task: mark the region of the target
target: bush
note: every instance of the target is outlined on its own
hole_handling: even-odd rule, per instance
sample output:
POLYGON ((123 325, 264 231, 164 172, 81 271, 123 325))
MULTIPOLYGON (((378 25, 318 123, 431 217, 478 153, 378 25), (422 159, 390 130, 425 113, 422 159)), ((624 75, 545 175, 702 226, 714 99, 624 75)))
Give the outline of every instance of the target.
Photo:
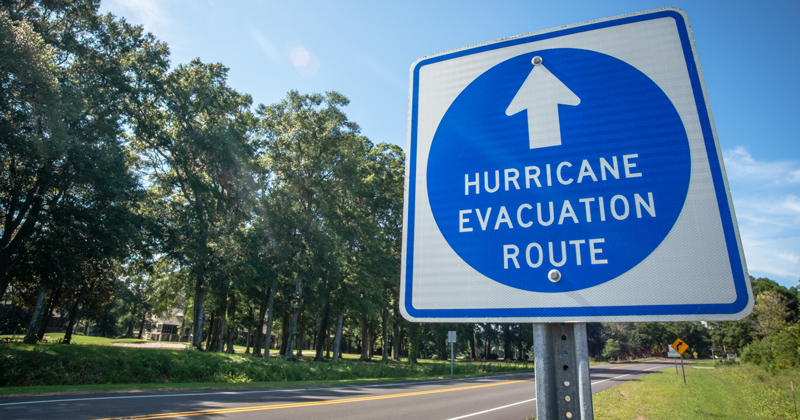
POLYGON ((745 362, 765 367, 769 370, 794 368, 800 366, 800 324, 795 324, 771 336, 766 337, 761 340, 752 343, 745 348, 742 353, 742 357, 745 362))

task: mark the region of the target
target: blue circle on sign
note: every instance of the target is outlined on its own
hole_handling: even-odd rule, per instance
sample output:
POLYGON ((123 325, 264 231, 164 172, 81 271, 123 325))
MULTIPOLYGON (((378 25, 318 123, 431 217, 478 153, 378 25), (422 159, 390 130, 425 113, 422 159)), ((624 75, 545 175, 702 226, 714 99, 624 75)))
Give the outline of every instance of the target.
MULTIPOLYGON (((453 250, 470 266, 492 280, 520 289, 539 292, 562 292, 584 289, 610 281, 638 265, 658 247, 675 224, 686 199, 691 167, 688 139, 682 120, 669 98, 649 77, 625 62, 605 54, 581 49, 548 49, 525 54, 504 61, 480 75, 463 90, 447 110, 434 135, 427 163, 428 197, 436 224, 453 250), (542 107, 509 114, 505 113, 534 68, 533 59, 537 55, 548 72, 580 99, 577 105, 553 105, 557 110, 561 144, 532 148, 528 132, 541 126, 529 127, 528 112, 536 112, 539 119, 542 107), (551 282, 547 274, 554 268, 561 273, 561 281, 551 282)), ((545 92, 540 100, 551 100, 545 92)))

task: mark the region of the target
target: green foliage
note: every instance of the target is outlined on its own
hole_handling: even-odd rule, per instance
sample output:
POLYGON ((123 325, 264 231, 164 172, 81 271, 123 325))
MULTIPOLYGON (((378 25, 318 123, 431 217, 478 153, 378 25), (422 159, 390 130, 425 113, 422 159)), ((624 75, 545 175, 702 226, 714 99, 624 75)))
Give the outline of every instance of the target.
POLYGON ((784 297, 779 293, 773 290, 767 290, 756 295, 756 301, 753 309, 754 327, 761 337, 769 337, 773 336, 784 329, 790 316, 788 309, 788 303, 784 297))
MULTIPOLYGON (((449 375, 450 363, 426 363, 414 364, 343 361, 338 363, 324 362, 310 362, 294 363, 276 359, 267 361, 249 356, 199 352, 194 350, 166 350, 87 346, 71 346, 51 344, 35 346, 12 344, 0 346, 0 387, 57 385, 124 384, 208 382, 225 383, 346 380, 359 379, 390 379, 435 377, 449 375)), ((455 364, 455 375, 472 375, 527 370, 531 370, 533 365, 497 363, 474 363, 460 362, 455 364)))
POLYGON ((603 357, 607 360, 617 360, 621 353, 621 349, 618 341, 612 338, 606 341, 605 346, 602 353, 603 357))
POLYGON ((705 369, 693 369, 697 364, 688 365, 686 369, 687 385, 671 368, 652 373, 636 381, 627 382, 597 394, 593 398, 595 417, 599 419, 672 419, 678 416, 685 419, 736 419, 740 418, 759 419, 795 419, 792 391, 789 382, 799 383, 800 375, 797 370, 783 371, 773 375, 758 366, 733 364, 722 366, 717 362, 715 369, 707 369, 712 363, 706 362, 705 369))
POLYGON ((800 367, 800 324, 795 324, 751 344, 744 349, 742 356, 746 362, 765 367, 771 370, 780 369, 795 368, 800 367))

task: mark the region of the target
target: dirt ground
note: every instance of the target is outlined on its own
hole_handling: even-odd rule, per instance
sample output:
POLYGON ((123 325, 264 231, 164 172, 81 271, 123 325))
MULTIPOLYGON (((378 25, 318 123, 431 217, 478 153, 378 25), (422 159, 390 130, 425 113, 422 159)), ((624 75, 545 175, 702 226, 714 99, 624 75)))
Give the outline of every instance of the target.
POLYGON ((114 343, 113 346, 136 348, 156 348, 167 349, 165 348, 174 349, 183 349, 187 347, 187 344, 170 343, 152 342, 146 343, 114 343))

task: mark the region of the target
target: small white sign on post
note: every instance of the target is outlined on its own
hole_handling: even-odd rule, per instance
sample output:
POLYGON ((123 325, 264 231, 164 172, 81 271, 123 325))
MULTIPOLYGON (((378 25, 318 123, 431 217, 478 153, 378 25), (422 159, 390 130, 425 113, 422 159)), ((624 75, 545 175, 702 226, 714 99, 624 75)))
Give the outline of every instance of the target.
POLYGON ((450 343, 455 343, 456 341, 456 331, 448 331, 448 335, 447 342, 450 343))

